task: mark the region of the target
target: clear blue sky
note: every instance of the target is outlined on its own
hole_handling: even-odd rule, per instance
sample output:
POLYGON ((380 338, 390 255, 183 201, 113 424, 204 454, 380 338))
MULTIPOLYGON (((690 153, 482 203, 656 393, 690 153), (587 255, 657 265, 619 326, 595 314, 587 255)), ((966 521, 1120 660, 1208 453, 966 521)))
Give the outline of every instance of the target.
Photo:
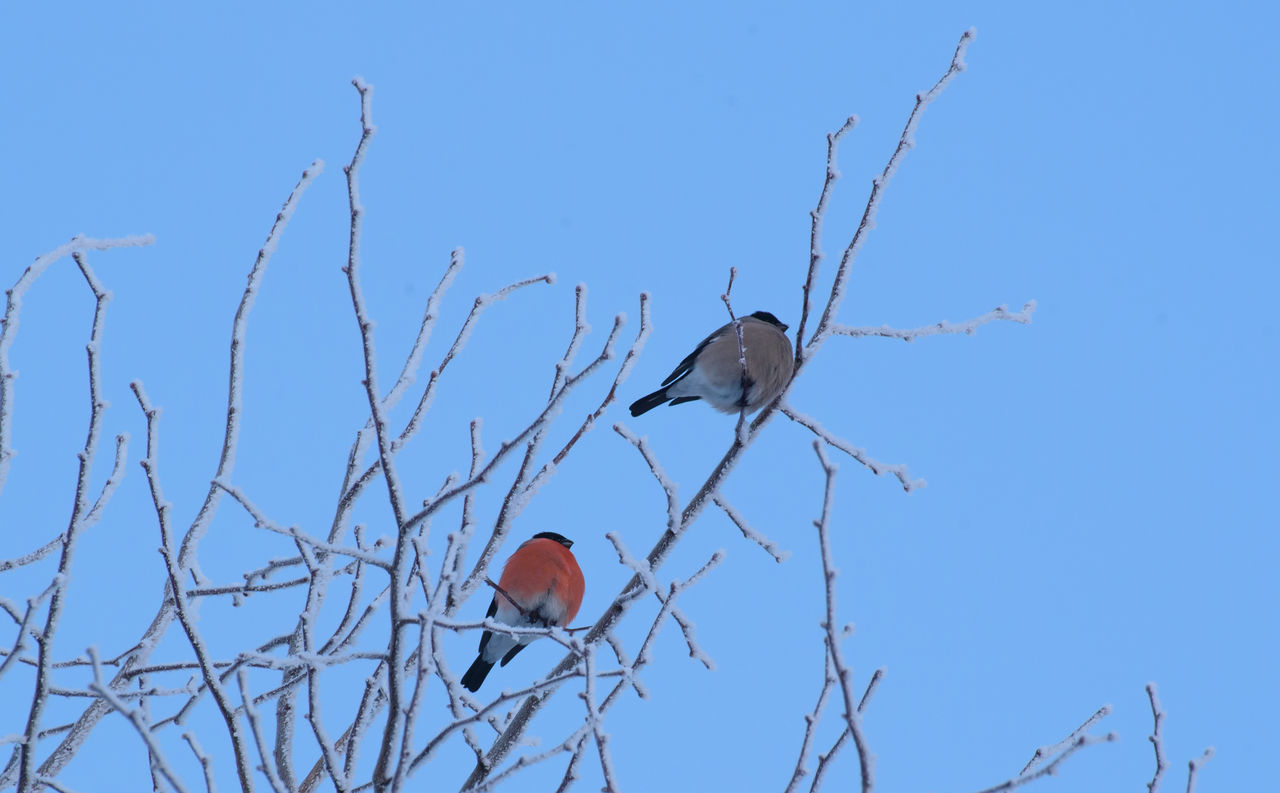
MULTIPOLYGON (((355 74, 374 84, 376 135, 361 177, 367 217, 364 280, 386 368, 402 357, 452 247, 468 251, 428 360, 437 358, 476 294, 545 271, 559 276, 491 308, 438 405, 434 425, 402 459, 413 497, 432 494, 446 472, 465 467, 466 420, 483 415, 489 449, 522 425, 526 393, 543 394, 572 325, 573 285, 589 284, 593 351, 618 311, 638 321, 637 294, 650 291, 655 329, 621 405, 651 389, 724 314, 719 300, 730 264, 740 268, 735 304, 795 323, 827 133, 855 112, 863 121, 845 142, 825 240, 832 267, 919 91, 942 74, 962 30, 978 27, 965 72, 929 110, 859 260, 842 321, 911 327, 1038 300, 1034 325, 988 325, 971 338, 830 341, 790 401, 883 461, 907 463, 929 486, 910 495, 842 458, 835 515, 841 618, 858 626, 846 647, 861 687, 876 666, 889 672, 864 721, 883 790, 965 791, 1000 782, 1107 702, 1120 743, 1088 749, 1032 790, 1140 790, 1153 773, 1145 683, 1157 680, 1167 710, 1168 791, 1184 787, 1186 760, 1215 745, 1200 790, 1259 790, 1274 784, 1277 634, 1277 253, 1275 8, 1265 3, 1190 4, 824 3, 782 10, 760 3, 456 7, 227 4, 19 4, 0 20, 5 181, 0 282, 9 287, 33 258, 71 237, 155 233, 154 247, 90 257, 115 299, 107 311, 105 432, 133 434, 129 473, 110 510, 84 543, 59 652, 124 651, 152 615, 163 575, 141 470, 143 425, 127 384, 139 377, 163 412, 160 456, 166 491, 183 525, 193 516, 215 467, 225 403, 227 335, 246 274, 284 197, 313 158, 326 160, 273 260, 249 328, 244 438, 234 478, 279 522, 327 528, 346 450, 365 413, 359 346, 343 276, 348 215, 342 170, 359 135, 355 74)), ((751 522, 794 554, 779 566, 709 511, 662 574, 686 576, 721 546, 729 558, 683 602, 717 671, 693 663, 670 624, 646 679, 652 700, 629 699, 608 717, 624 789, 781 790, 820 682, 822 604, 814 530, 822 484, 806 431, 779 417, 724 488, 751 522)), ((589 583, 580 622, 598 615, 626 578, 603 533, 617 530, 638 554, 661 532, 664 505, 635 451, 606 426, 621 419, 648 438, 687 498, 728 444, 733 421, 695 404, 631 419, 616 405, 516 524, 516 536, 552 529, 573 537, 589 583)), ((14 470, 0 498, 0 559, 24 552, 65 526, 86 414, 82 364, 93 301, 69 258, 51 269, 29 294, 12 360, 18 370, 14 470)), ((282 542, 246 561, 255 533, 235 505, 225 501, 201 562, 216 581, 291 550, 282 542)), ((65 780, 94 791, 112 751, 145 780, 143 748, 130 736, 94 740, 65 780)), ((241 611, 206 606, 209 628, 263 635, 282 627, 264 599, 241 611)), ((550 666, 560 654, 535 645, 498 676, 510 687, 550 666)), ((48 582, 48 570, 0 577, 0 595, 22 599, 48 582)), ((535 730, 549 743, 581 705, 565 694, 535 730)), ((598 381, 564 415, 561 434, 601 395, 598 381)), ((828 789, 851 789, 857 762, 846 752, 828 789)), ((459 743, 438 778, 461 781, 465 750, 459 743)), ((454 643, 455 669, 466 668, 474 638, 454 643)), ((209 739, 224 766, 223 789, 232 787, 229 752, 209 739)), ((589 756, 579 791, 600 787, 589 756)))

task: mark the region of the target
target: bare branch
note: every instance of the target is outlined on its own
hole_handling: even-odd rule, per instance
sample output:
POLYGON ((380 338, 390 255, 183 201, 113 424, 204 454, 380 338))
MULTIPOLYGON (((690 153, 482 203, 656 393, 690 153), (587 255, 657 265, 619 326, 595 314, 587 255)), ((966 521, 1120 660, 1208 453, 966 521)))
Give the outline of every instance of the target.
POLYGON ((954 77, 966 68, 963 58, 968 46, 976 35, 976 30, 971 28, 962 34, 948 69, 929 91, 917 94, 915 103, 895 149, 880 175, 875 178, 858 227, 842 256, 823 314, 808 343, 804 354, 797 353, 797 362, 808 358, 830 333, 830 327, 843 301, 853 260, 865 241, 867 232, 873 229, 883 191, 897 170, 905 153, 914 147, 914 136, 922 112, 941 92, 954 77))
POLYGON ((595 650, 597 645, 586 645, 584 656, 585 684, 582 696, 586 707, 586 725, 590 728, 597 747, 601 769, 605 782, 603 790, 609 793, 616 793, 618 786, 612 760, 608 750, 609 737, 603 728, 603 717, 598 707, 595 692, 596 677, 595 670, 595 650))
POLYGON ((1097 744, 1114 742, 1119 738, 1113 731, 1103 736, 1081 735, 1072 742, 1049 763, 1028 774, 1021 774, 1011 779, 992 787, 984 789, 979 793, 1003 793, 1023 786, 1044 777, 1056 774, 1059 766, 1068 758, 1083 748, 1097 744))
POLYGON ((575 746, 561 782, 557 788, 556 793, 565 793, 579 777, 578 768, 582 755, 586 745, 586 735, 584 734, 575 746))
POLYGON ((1149 738, 1153 746, 1155 756, 1156 768, 1152 780, 1147 785, 1149 793, 1157 793, 1163 775, 1167 767, 1163 748, 1162 729, 1165 713, 1159 700, 1155 682, 1150 682, 1145 686, 1148 693, 1154 721, 1153 731, 1149 738))
POLYGON ((269 759, 269 754, 265 738, 261 729, 259 715, 253 703, 253 699, 250 695, 246 671, 242 668, 237 671, 237 679, 243 703, 243 707, 257 748, 262 762, 259 767, 267 777, 274 793, 287 793, 288 789, 281 778, 275 766, 269 759))
POLYGON ((811 213, 810 252, 810 262, 802 292, 803 296, 801 316, 797 326, 795 346, 796 369, 804 363, 806 351, 803 341, 807 322, 812 309, 812 294, 823 257, 822 249, 823 224, 834 185, 841 177, 837 164, 838 145, 844 137, 855 128, 859 120, 857 115, 848 117, 842 126, 835 132, 827 134, 827 152, 825 178, 817 205, 811 213))
MULTIPOLYGON (((296 210, 302 195, 314 179, 323 171, 324 163, 319 158, 304 171, 279 212, 249 274, 247 284, 233 322, 229 368, 228 402, 224 440, 214 480, 229 481, 233 470, 238 443, 243 405, 243 361, 248 319, 266 270, 267 264, 277 248, 284 230, 296 210)), ((215 485, 211 484, 204 502, 182 541, 176 561, 183 570, 191 569, 199 581, 200 576, 195 564, 195 550, 207 531, 217 507, 221 490, 215 485)))
MULTIPOLYGON (((304 191, 324 166, 318 159, 302 175, 277 215, 264 245, 258 253, 234 321, 232 330, 226 432, 220 456, 217 477, 229 476, 233 465, 240 424, 243 346, 248 315, 269 260, 304 191)), ((40 776, 55 777, 71 759, 87 735, 111 709, 101 700, 97 700, 75 721, 59 744, 39 767, 40 776)), ((119 687, 136 667, 144 665, 176 616, 168 583, 155 616, 110 684, 114 688, 119 687)), ((179 565, 200 584, 207 584, 196 565, 195 552, 212 519, 221 491, 212 484, 200 511, 184 536, 178 555, 179 565)), ((60 257, 76 249, 85 250, 132 245, 150 244, 153 240, 150 236, 119 241, 86 240, 79 238, 55 252, 60 257)), ((7 415, 7 343, 12 343, 9 335, 8 342, 0 336, 0 424, 4 425, 7 415)), ((4 450, 7 431, 0 426, 0 484, 4 477, 4 450)), ((13 783, 12 772, 7 768, 0 776, 0 789, 13 783)), ((13 329, 6 324, 5 335, 13 329)))
MULTIPOLYGON (((417 433, 434 400, 440 379, 450 362, 462 351, 472 334, 480 316, 488 306, 500 301, 519 289, 539 283, 554 284, 555 274, 546 274, 512 283, 491 294, 484 294, 476 298, 470 312, 460 328, 452 345, 442 359, 440 364, 430 373, 428 384, 404 429, 392 443, 393 451, 398 451, 417 433)), ((380 460, 365 475, 371 475, 380 471, 380 460)), ((461 249, 455 252, 460 255, 461 249)))
POLYGON ((877 475, 888 472, 897 478, 906 492, 926 485, 925 479, 912 479, 905 465, 883 463, 869 456, 864 449, 855 446, 831 433, 813 418, 796 410, 789 405, 780 406, 780 412, 792 420, 808 429, 827 444, 845 453, 877 475))
POLYGON ((668 477, 646 438, 635 436, 623 423, 616 423, 613 427, 616 433, 636 447, 648 465, 656 481, 663 491, 666 500, 667 520, 667 531, 677 535, 682 528, 682 519, 677 491, 679 486, 668 477))
POLYGON ((721 508, 742 533, 744 537, 756 543, 779 563, 785 562, 792 552, 780 549, 778 545, 771 540, 748 525, 745 519, 725 498, 722 494, 716 493, 713 497, 714 503, 721 508))
MULTIPOLYGON (((63 583, 63 578, 56 574, 51 582, 42 593, 33 598, 29 598, 22 617, 18 622, 18 627, 13 647, 6 655, 4 660, 0 665, 0 678, 2 678, 12 664, 20 658, 22 652, 26 647, 25 641, 29 633, 32 638, 41 639, 40 635, 31 628, 31 623, 43 602, 59 590, 63 583)), ((24 735, 21 745, 25 745, 28 738, 24 735)))
POLYGON ((1021 324, 1030 324, 1037 303, 1033 300, 1027 302, 1019 312, 1010 312, 1006 306, 1002 305, 980 316, 958 323, 952 323, 944 320, 933 324, 913 329, 897 329, 884 325, 876 327, 855 327, 833 323, 829 331, 831 335, 840 335, 854 337, 879 337, 897 339, 912 343, 917 338, 937 335, 958 334, 973 335, 979 327, 994 321, 1009 321, 1021 324))
POLYGON ((824 573, 826 610, 823 626, 825 631, 827 650, 831 657, 833 674, 843 696, 845 707, 845 719, 859 756, 861 771, 861 788, 864 793, 870 793, 874 788, 874 758, 862 733, 861 718, 852 688, 852 673, 844 660, 840 633, 837 628, 835 580, 838 574, 834 566, 829 539, 829 531, 832 499, 837 468, 827 459, 822 442, 814 439, 813 446, 825 475, 824 496, 821 517, 813 523, 818 531, 819 543, 824 573))
POLYGON ((217 789, 213 771, 212 759, 207 755, 192 732, 187 731, 182 734, 182 738, 187 742, 200 765, 204 774, 207 793, 216 793, 217 789))
POLYGON ((389 713, 374 774, 374 789, 381 793, 391 784, 392 747, 404 724, 404 674, 401 660, 404 656, 403 625, 404 589, 408 572, 409 553, 407 511, 401 485, 393 461, 392 439, 377 381, 377 365, 373 337, 373 324, 365 304, 359 278, 360 246, 364 210, 359 196, 358 174, 370 141, 376 130, 371 117, 372 87, 359 78, 352 81, 360 96, 362 133, 351 161, 344 169, 347 177, 350 214, 349 253, 345 272, 362 343, 365 368, 364 384, 376 438, 380 463, 396 525, 396 540, 391 568, 390 629, 388 672, 389 713))
POLYGON ((613 349, 624 320, 619 314, 599 355, 576 374, 565 377, 563 384, 539 415, 513 439, 502 443, 497 453, 465 481, 455 486, 428 503, 409 523, 409 529, 459 495, 463 495, 486 480, 490 474, 515 448, 529 439, 525 455, 515 479, 504 498, 493 532, 469 573, 458 590, 458 594, 445 613, 452 614, 480 584, 489 564, 508 533, 511 521, 520 513, 535 493, 529 478, 535 457, 544 437, 544 430, 556 415, 570 391, 614 355, 613 349))
POLYGON ((801 748, 789 783, 783 793, 794 793, 803 777, 807 774, 807 767, 808 756, 817 728, 836 680, 833 673, 831 654, 824 652, 824 670, 823 683, 816 703, 811 712, 804 715, 805 727, 801 748))
POLYGON ((215 486, 231 495, 250 515, 254 519, 256 527, 289 537, 297 542, 334 554, 350 557, 364 563, 387 570, 391 570, 392 564, 362 549, 339 546, 314 538, 295 527, 286 528, 273 521, 260 511, 241 489, 221 480, 214 480, 215 486))
POLYGON ((1095 724, 1112 713, 1111 705, 1105 705, 1100 708, 1065 738, 1053 744, 1037 748, 1032 757, 1020 772, 1019 776, 1024 776, 1033 770, 1042 762, 1062 752, 1078 741, 1095 724))
POLYGON ((36 784, 49 786, 60 793, 78 793, 75 789, 69 787, 56 779, 48 777, 37 776, 35 780, 36 784))
POLYGON ((1213 757, 1216 750, 1212 747, 1208 747, 1199 758, 1191 759, 1188 764, 1189 766, 1188 781, 1186 793, 1194 793, 1199 769, 1213 757))
POLYGON ((598 408, 585 419, 583 423, 562 449, 555 456, 550 464, 545 465, 526 489, 532 490, 549 474, 550 470, 559 465, 578 441, 593 428, 595 423, 604 413, 609 405, 616 401, 616 393, 618 388, 629 376, 639 355, 652 331, 649 308, 649 294, 642 292, 640 296, 641 321, 637 336, 627 353, 609 390, 598 408))
MULTIPOLYGON (((155 766, 178 793, 186 793, 186 789, 181 778, 175 773, 167 761, 161 747, 154 737, 152 727, 143 717, 140 710, 131 710, 114 693, 111 688, 103 683, 95 649, 91 647, 87 651, 94 664, 94 678, 89 687, 112 709, 116 710, 130 722, 147 746, 155 766)), ((246 792, 252 788, 245 787, 246 792)))
POLYGON ((6 291, 6 306, 4 316, 0 320, 0 491, 2 491, 15 450, 11 448, 13 405, 13 381, 18 374, 10 369, 8 353, 16 337, 23 298, 36 279, 51 265, 65 256, 83 251, 146 246, 154 242, 153 235, 147 235, 110 239, 95 239, 78 235, 68 242, 49 252, 36 257, 35 261, 27 267, 14 285, 6 291))
POLYGON ((159 481, 156 456, 158 443, 156 428, 159 410, 151 405, 140 381, 133 381, 131 387, 146 418, 147 430, 146 457, 141 461, 149 486, 161 533, 161 554, 164 559, 171 595, 178 619, 199 662, 204 679, 222 715, 232 742, 241 787, 247 793, 253 791, 253 777, 243 736, 228 695, 214 667, 204 642, 190 614, 182 579, 182 568, 173 548, 169 514, 171 506, 164 498, 159 481))
POLYGON ((736 267, 731 266, 729 278, 726 290, 721 296, 730 317, 736 336, 739 355, 741 400, 735 431, 735 435, 740 441, 744 439, 747 411, 747 395, 750 384, 750 379, 747 366, 746 349, 742 324, 735 314, 731 302, 731 291, 737 272, 736 267))
POLYGON ((99 354, 105 310, 112 296, 102 286, 80 250, 74 250, 72 255, 95 297, 95 309, 89 341, 86 347, 88 362, 88 385, 90 408, 88 428, 84 447, 78 454, 78 466, 72 512, 67 529, 62 536, 61 555, 51 594, 44 628, 39 636, 35 684, 26 727, 26 738, 21 747, 18 788, 25 793, 32 789, 34 777, 40 775, 36 767, 35 754, 39 739, 41 719, 51 686, 50 671, 53 660, 54 640, 65 603, 63 586, 70 576, 79 537, 101 516, 100 508, 115 490, 120 478, 127 442, 124 436, 118 437, 114 480, 109 478, 95 504, 89 504, 89 482, 93 461, 96 455, 103 413, 107 406, 100 393, 100 367, 99 354))
POLYGON ((36 562, 50 555, 56 550, 60 550, 65 536, 60 533, 37 549, 21 556, 6 560, 0 562, 0 573, 36 562))

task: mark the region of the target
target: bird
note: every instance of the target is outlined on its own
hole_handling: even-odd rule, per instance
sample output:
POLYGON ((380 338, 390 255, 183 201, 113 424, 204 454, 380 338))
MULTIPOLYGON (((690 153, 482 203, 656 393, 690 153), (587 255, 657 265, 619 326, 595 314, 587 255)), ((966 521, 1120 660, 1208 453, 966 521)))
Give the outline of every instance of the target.
POLYGON ((781 393, 793 371, 792 345, 784 332, 789 328, 770 312, 758 311, 740 319, 742 335, 741 349, 733 321, 710 333, 662 382, 663 387, 637 400, 630 405, 631 416, 636 417, 668 401, 673 406, 703 398, 719 412, 735 413, 744 408, 750 413, 769 403, 781 393), (744 375, 741 359, 743 349, 746 357, 746 371, 744 375))
MULTIPOLYGON (((520 545, 506 562, 495 594, 485 616, 515 627, 566 626, 579 612, 585 589, 584 576, 571 550, 574 542, 555 532, 540 532, 520 545)), ((461 679, 462 686, 473 692, 478 690, 495 664, 507 665, 523 648, 537 637, 532 635, 512 636, 485 630, 480 639, 477 657, 461 679)))

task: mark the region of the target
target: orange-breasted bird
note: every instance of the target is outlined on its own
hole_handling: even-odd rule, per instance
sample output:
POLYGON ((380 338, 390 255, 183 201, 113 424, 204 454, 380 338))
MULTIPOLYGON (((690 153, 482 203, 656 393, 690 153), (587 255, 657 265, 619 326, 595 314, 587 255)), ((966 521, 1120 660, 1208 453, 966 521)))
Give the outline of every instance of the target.
MULTIPOLYGON (((576 616, 581 605, 585 588, 583 574, 571 550, 572 541, 555 532, 541 532, 522 544, 507 561, 499 581, 500 592, 496 592, 486 614, 498 622, 517 627, 565 626, 576 616), (502 592, 514 599, 514 605, 502 592)), ((462 686, 475 693, 479 688, 496 662, 504 666, 537 636, 527 635, 514 637, 485 630, 479 642, 479 655, 461 679, 462 686)))
POLYGON ((668 401, 673 406, 703 398, 719 412, 736 413, 744 407, 750 413, 769 403, 781 393, 793 371, 792 345, 785 332, 789 327, 768 311, 758 311, 741 319, 742 345, 732 322, 719 328, 704 339, 672 372, 662 383, 662 388, 635 401, 630 407, 631 416, 636 417, 668 401), (744 377, 742 360, 745 350, 746 370, 744 377))

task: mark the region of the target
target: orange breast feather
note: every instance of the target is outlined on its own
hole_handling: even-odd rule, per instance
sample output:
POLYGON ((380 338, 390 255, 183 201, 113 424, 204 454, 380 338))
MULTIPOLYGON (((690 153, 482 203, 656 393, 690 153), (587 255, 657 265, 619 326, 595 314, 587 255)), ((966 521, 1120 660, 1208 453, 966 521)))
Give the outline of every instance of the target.
POLYGON ((585 590, 583 574, 571 551, 558 542, 544 538, 535 538, 524 543, 515 551, 505 565, 499 584, 517 600, 524 609, 533 610, 545 603, 552 608, 544 609, 549 613, 564 613, 554 624, 562 626, 569 624, 579 611, 585 590))

